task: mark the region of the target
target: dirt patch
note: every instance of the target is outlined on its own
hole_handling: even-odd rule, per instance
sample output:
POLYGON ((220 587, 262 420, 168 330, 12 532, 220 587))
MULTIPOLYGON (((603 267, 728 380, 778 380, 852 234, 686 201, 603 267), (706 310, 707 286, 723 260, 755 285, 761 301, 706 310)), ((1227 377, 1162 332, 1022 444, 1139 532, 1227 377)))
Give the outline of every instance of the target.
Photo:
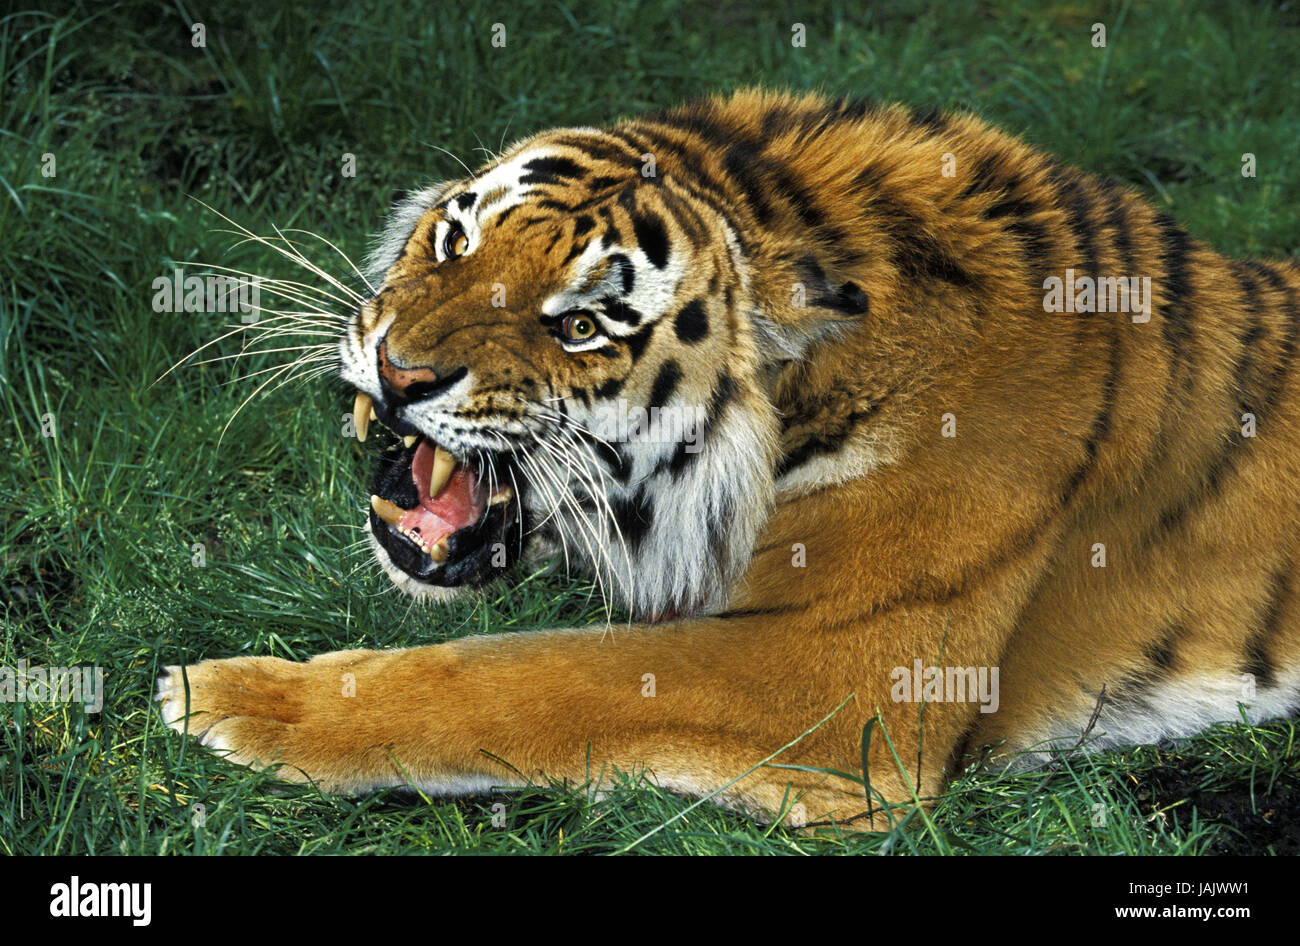
POLYGON ((1204 760, 1173 756, 1161 768, 1142 775, 1134 793, 1145 813, 1163 812, 1173 826, 1190 831, 1194 811, 1201 823, 1219 826, 1206 853, 1224 855, 1300 855, 1300 787, 1294 780, 1278 779, 1271 787, 1260 778, 1207 782, 1204 760))

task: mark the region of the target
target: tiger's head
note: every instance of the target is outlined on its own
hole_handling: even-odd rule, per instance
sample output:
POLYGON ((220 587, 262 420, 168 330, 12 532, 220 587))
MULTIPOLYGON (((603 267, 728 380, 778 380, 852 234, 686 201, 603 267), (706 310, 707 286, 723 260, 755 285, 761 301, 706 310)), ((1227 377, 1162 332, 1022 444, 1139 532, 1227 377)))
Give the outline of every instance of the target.
POLYGON ((374 471, 369 524, 374 553, 396 584, 413 595, 444 598, 492 579, 534 549, 547 549, 596 578, 607 594, 643 619, 719 608, 745 567, 773 502, 780 422, 770 394, 773 351, 790 341, 773 336, 770 307, 755 298, 754 258, 719 199, 691 182, 678 155, 644 153, 634 138, 609 131, 573 129, 546 132, 516 145, 468 178, 423 189, 397 204, 368 264, 373 296, 353 314, 341 343, 343 378, 357 390, 355 422, 363 438, 371 416, 394 433, 374 471))

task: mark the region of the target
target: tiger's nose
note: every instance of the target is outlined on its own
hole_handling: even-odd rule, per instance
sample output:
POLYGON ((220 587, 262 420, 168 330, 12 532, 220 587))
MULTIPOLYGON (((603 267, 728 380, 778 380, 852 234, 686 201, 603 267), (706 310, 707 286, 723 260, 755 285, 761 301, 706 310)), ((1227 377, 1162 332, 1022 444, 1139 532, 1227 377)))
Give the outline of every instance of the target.
POLYGON ((407 403, 428 398, 446 386, 445 382, 440 383, 438 373, 426 366, 404 367, 388 356, 385 339, 378 345, 378 371, 383 386, 394 401, 407 403))

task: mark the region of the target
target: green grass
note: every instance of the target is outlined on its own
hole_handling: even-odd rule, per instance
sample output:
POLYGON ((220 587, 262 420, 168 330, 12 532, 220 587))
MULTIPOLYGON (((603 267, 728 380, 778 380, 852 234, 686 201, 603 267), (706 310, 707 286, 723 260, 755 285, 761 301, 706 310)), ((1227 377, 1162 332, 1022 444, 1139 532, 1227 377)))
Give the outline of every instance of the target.
POLYGON ((666 3, 634 12, 618 3, 424 4, 379 0, 280 14, 253 2, 73 4, 60 14, 17 13, 0 20, 0 413, 3 441, 0 665, 102 665, 108 702, 97 716, 61 705, 0 705, 0 850, 9 853, 402 853, 423 851, 757 853, 1186 853, 1295 850, 1300 811, 1295 722, 1225 726, 1174 747, 1070 758, 1046 773, 967 773, 932 814, 884 835, 788 832, 666 794, 633 779, 608 796, 541 787, 518 795, 444 803, 393 792, 357 799, 328 797, 231 766, 164 731, 148 699, 160 664, 245 653, 301 658, 334 648, 407 646, 466 634, 594 622, 599 612, 588 589, 537 574, 447 611, 415 611, 389 588, 359 545, 366 450, 340 435, 348 392, 327 379, 262 395, 229 422, 252 387, 237 376, 272 362, 187 366, 154 383, 174 362, 218 334, 225 317, 152 312, 150 282, 178 265, 197 272, 201 261, 284 273, 264 250, 234 243, 199 200, 263 234, 274 225, 311 228, 358 257, 393 193, 458 170, 442 147, 474 164, 502 142, 554 124, 594 124, 703 92, 756 82, 971 108, 1071 162, 1141 187, 1199 237, 1233 255, 1293 256, 1300 231, 1300 12, 1267 4, 1179 4, 897 3, 866 13, 859 3, 803 3, 760 13, 730 2, 666 3), (1109 27, 1105 51, 1088 43, 1094 19, 1109 27), (491 25, 506 17, 507 49, 491 47, 491 25), (790 47, 791 23, 807 25, 807 48, 790 47), (1258 178, 1240 176, 1242 153, 1257 155, 1258 178), (189 23, 205 23, 207 48, 192 47, 189 23), (343 153, 357 155, 356 177, 340 175, 343 153), (44 154, 54 154, 56 176, 42 176, 44 154), (193 565, 193 544, 204 543, 206 564, 193 565))

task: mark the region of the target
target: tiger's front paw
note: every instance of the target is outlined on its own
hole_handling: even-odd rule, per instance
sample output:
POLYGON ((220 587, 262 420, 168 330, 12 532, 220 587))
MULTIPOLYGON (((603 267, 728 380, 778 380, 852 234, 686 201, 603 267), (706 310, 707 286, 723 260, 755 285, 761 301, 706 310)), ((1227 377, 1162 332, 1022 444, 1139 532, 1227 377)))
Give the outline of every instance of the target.
POLYGON ((302 664, 271 657, 246 657, 207 661, 186 667, 168 666, 157 680, 156 696, 164 722, 178 732, 196 737, 201 744, 236 764, 275 769, 276 776, 290 782, 315 782, 327 792, 356 790, 381 784, 380 771, 393 783, 394 766, 383 764, 383 747, 358 740, 356 699, 349 698, 348 675, 366 661, 366 652, 345 652, 302 664))

